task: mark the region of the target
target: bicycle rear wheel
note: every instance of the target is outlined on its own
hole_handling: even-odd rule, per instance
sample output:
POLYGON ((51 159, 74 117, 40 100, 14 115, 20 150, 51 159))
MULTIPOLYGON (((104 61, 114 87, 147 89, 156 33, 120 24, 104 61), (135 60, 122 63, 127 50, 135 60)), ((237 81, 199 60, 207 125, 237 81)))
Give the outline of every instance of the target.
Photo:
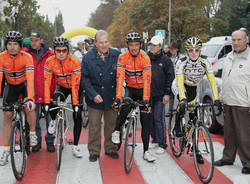
POLYGON ((19 121, 15 121, 12 127, 11 134, 11 138, 10 153, 12 169, 15 177, 18 181, 21 181, 24 175, 24 173, 26 165, 26 156, 24 142, 24 138, 23 131, 22 127, 20 127, 21 124, 20 119, 19 121))
POLYGON ((62 155, 63 145, 63 130, 64 132, 63 123, 63 119, 59 119, 59 121, 57 123, 57 127, 56 131, 57 129, 56 136, 56 144, 55 149, 56 147, 57 163, 57 170, 60 170, 61 162, 62 155))
POLYGON ((88 112, 87 105, 85 101, 85 97, 83 97, 83 101, 82 104, 83 102, 82 110, 82 114, 83 128, 87 128, 89 120, 88 119, 88 112))
POLYGON ((202 122, 198 122, 199 124, 199 126, 195 128, 195 133, 193 141, 194 160, 197 173, 201 181, 205 183, 209 183, 211 180, 213 176, 214 168, 214 152, 212 140, 208 130, 205 125, 202 124, 202 122), (200 154, 204 159, 204 164, 202 164, 198 163, 197 159, 197 155, 200 154))
POLYGON ((136 119, 134 118, 130 118, 128 121, 127 127, 126 128, 126 132, 124 146, 124 168, 126 173, 129 173, 131 171, 132 163, 133 165, 134 156, 134 152, 136 144, 136 119))
MULTIPOLYGON (((173 131, 175 124, 176 115, 176 111, 170 111, 168 125, 168 132, 170 147, 175 157, 180 157, 182 155, 185 144, 184 146, 183 143, 184 138, 182 137, 175 137, 173 131)), ((182 125, 183 127, 182 123, 180 123, 181 129, 181 130, 183 129, 182 125)))

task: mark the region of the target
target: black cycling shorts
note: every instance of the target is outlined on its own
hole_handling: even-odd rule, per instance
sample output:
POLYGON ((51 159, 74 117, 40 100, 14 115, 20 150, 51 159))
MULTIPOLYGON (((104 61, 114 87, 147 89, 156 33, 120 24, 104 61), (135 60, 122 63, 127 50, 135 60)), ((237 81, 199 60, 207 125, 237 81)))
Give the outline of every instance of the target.
POLYGON ((24 83, 22 83, 18 85, 12 85, 7 83, 7 84, 4 89, 3 96, 3 106, 9 106, 17 102, 20 97, 21 94, 22 99, 26 98, 27 96, 27 86, 25 81, 24 83))

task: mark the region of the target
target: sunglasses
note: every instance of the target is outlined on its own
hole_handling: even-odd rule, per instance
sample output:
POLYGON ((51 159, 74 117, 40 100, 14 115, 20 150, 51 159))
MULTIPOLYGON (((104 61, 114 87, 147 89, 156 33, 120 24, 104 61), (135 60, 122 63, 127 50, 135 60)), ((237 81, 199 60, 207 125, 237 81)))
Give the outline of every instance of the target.
POLYGON ((201 52, 200 51, 200 49, 188 49, 187 52, 192 53, 196 52, 195 53, 201 52))
POLYGON ((54 51, 58 54, 63 53, 64 54, 68 52, 68 49, 61 49, 63 50, 59 49, 57 49, 54 51))

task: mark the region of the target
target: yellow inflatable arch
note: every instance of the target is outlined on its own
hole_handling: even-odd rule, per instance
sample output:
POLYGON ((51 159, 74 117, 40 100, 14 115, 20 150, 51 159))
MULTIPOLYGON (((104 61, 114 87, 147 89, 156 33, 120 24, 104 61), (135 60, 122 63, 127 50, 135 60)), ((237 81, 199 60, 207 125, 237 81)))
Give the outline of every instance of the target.
POLYGON ((74 29, 64 32, 61 36, 66 37, 64 38, 70 39, 76 36, 81 35, 86 35, 91 37, 94 38, 97 31, 96 29, 89 27, 83 27, 74 29))

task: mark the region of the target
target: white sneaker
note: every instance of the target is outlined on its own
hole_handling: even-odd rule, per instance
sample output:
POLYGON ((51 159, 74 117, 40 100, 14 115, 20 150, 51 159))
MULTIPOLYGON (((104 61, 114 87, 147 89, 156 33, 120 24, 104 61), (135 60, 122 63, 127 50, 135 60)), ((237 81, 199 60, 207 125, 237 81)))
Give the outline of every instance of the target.
POLYGON ((158 148, 155 153, 160 155, 161 154, 165 153, 165 149, 161 147, 158 147, 158 148))
POLYGON ((114 131, 112 134, 112 142, 115 144, 119 144, 120 142, 120 131, 114 131))
POLYGON ((75 156, 77 158, 81 158, 82 156, 82 154, 79 147, 74 145, 73 144, 73 149, 72 150, 73 156, 75 156))
POLYGON ((149 149, 154 149, 158 147, 158 143, 149 143, 149 149))
POLYGON ((52 120, 53 121, 50 121, 48 128, 48 133, 50 134, 54 134, 56 129, 56 121, 52 120))
POLYGON ((30 146, 32 147, 36 146, 38 142, 37 143, 37 138, 36 134, 30 134, 30 146))
POLYGON ((150 155, 152 154, 148 151, 146 151, 143 156, 143 159, 147 161, 148 162, 153 162, 157 159, 152 155, 150 155))
POLYGON ((8 152, 10 151, 3 151, 3 153, 0 159, 0 164, 1 166, 5 166, 8 162, 8 158, 10 153, 8 152))

